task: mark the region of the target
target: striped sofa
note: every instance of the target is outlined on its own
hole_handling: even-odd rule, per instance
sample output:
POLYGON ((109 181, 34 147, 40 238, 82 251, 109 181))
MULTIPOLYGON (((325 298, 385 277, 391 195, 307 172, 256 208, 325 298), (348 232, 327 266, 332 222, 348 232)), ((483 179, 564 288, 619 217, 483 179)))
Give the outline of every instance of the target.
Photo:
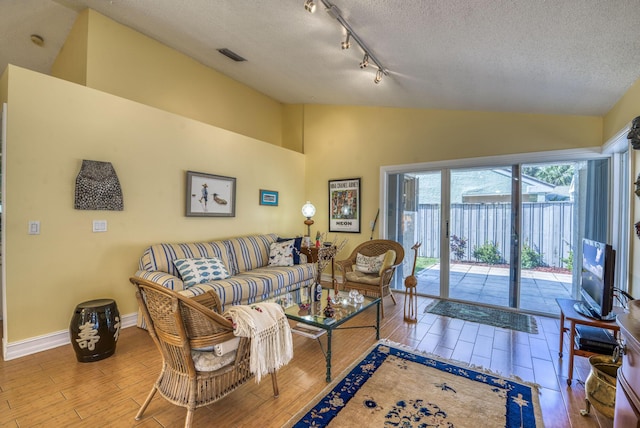
POLYGON ((134 275, 162 285, 186 296, 195 297, 212 289, 219 297, 224 309, 229 305, 248 304, 279 296, 313 284, 317 274, 317 265, 313 263, 306 263, 306 258, 302 258, 301 263, 293 266, 269 266, 270 244, 276 241, 278 237, 274 234, 241 237, 209 242, 174 244, 155 244, 145 250, 139 261, 139 269, 134 275), (173 261, 179 259, 201 257, 221 259, 231 276, 229 278, 211 281, 185 288, 173 261))

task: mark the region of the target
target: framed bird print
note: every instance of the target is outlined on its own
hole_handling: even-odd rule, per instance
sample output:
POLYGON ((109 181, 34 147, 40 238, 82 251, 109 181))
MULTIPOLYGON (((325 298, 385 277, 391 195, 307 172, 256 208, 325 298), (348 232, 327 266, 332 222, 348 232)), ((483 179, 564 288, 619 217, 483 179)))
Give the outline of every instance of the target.
POLYGON ((235 196, 236 178, 191 171, 187 171, 186 178, 186 216, 191 217, 235 217, 235 196))

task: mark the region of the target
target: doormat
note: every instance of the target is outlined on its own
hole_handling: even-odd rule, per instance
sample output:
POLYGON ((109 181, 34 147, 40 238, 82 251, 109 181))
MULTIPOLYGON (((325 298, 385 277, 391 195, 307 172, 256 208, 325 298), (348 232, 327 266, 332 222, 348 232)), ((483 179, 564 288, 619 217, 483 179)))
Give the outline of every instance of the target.
POLYGON ((358 359, 338 378, 313 399, 284 426, 288 428, 327 427, 333 428, 362 426, 373 427, 485 427, 526 428, 543 427, 538 387, 512 378, 505 378, 482 368, 472 367, 418 351, 386 340, 381 340, 358 359))
POLYGON ((511 311, 457 302, 443 300, 439 300, 432 303, 426 307, 424 312, 484 324, 534 334, 538 334, 536 319, 532 316, 511 311))

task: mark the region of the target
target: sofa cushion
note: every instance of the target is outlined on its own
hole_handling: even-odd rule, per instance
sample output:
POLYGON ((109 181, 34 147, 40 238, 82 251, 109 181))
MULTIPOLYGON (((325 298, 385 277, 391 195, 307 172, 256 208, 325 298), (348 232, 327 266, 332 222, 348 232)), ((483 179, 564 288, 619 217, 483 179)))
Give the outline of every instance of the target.
POLYGON ((293 254, 294 244, 294 239, 289 241, 279 242, 275 242, 270 244, 270 252, 268 266, 294 266, 293 254))
POLYGON ((383 263, 385 257, 385 253, 378 256, 371 256, 373 257, 366 256, 360 253, 357 253, 356 258, 356 270, 360 272, 367 273, 378 273, 383 263))
POLYGON ((213 281, 195 285, 178 293, 189 297, 193 297, 211 290, 219 296, 223 311, 229 305, 254 303, 308 286, 314 283, 317 273, 317 264, 313 263, 284 267, 262 267, 221 280, 213 281))
POLYGON ((233 274, 231 267, 232 265, 228 247, 224 241, 214 241, 216 242, 200 243, 156 244, 151 246, 146 249, 141 258, 139 264, 139 269, 151 272, 157 271, 165 272, 178 277, 179 273, 173 262, 177 259, 205 257, 210 258, 215 257, 220 259, 230 273, 233 274))
POLYGON ((233 275, 268 265, 270 250, 270 244, 276 241, 277 237, 275 234, 269 234, 267 235, 260 235, 232 238, 227 241, 233 258, 232 262, 233 266, 229 272, 233 275))
POLYGON ((220 259, 215 258, 191 258, 177 259, 173 261, 174 265, 178 269, 180 276, 183 281, 185 289, 194 285, 213 280, 224 279, 230 276, 224 265, 220 259))

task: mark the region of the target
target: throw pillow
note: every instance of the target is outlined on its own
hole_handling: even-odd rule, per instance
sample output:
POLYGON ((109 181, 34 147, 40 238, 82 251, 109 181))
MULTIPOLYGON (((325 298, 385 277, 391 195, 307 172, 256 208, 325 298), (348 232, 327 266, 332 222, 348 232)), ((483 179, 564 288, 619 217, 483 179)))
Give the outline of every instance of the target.
POLYGON ((296 265, 301 263, 300 258, 300 253, 302 242, 302 237, 298 237, 296 238, 279 238, 278 237, 277 242, 284 242, 292 240, 294 240, 294 248, 292 253, 293 257, 293 263, 296 265))
POLYGON ((371 256, 373 257, 366 256, 360 253, 357 253, 356 260, 356 270, 365 273, 379 273, 380 269, 382 266, 385 257, 385 253, 378 256, 371 256))
POLYGON ((294 240, 290 240, 283 242, 274 242, 270 244, 269 266, 294 266, 293 258, 293 254, 294 240))
POLYGON ((176 259, 173 262, 181 277, 184 283, 185 288, 213 280, 224 279, 231 277, 221 260, 215 257, 213 258, 194 258, 176 259))

